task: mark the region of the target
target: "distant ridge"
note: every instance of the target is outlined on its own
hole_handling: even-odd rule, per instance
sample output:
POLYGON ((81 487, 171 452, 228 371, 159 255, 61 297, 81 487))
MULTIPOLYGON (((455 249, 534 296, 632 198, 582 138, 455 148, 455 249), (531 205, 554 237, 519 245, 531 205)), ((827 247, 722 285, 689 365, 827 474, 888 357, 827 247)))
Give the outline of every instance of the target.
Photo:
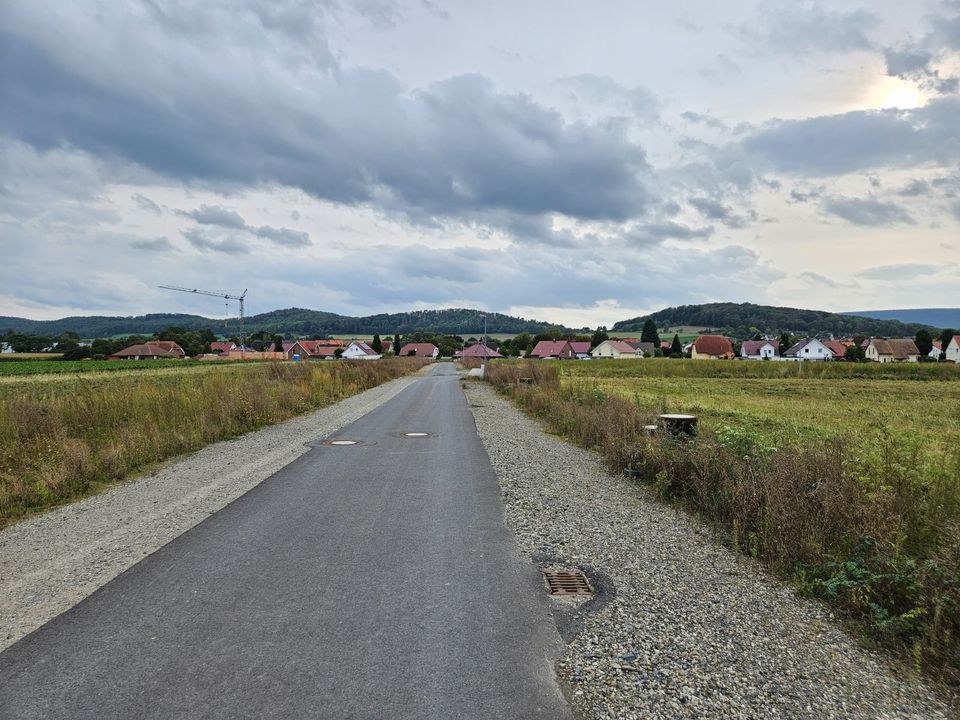
MULTIPOLYGON (((401 313, 354 317, 300 308, 290 308, 249 316, 245 319, 245 329, 248 334, 260 331, 301 336, 317 336, 331 334, 355 334, 359 335, 409 333, 419 330, 466 336, 479 336, 484 330, 484 316, 489 333, 538 333, 551 329, 564 329, 554 324, 472 309, 417 310, 401 313)), ((224 320, 188 314, 148 314, 140 316, 117 317, 113 316, 78 316, 46 321, 0 316, 0 334, 9 330, 43 336, 56 336, 68 331, 77 333, 83 338, 107 337, 134 334, 152 334, 173 326, 194 330, 208 329, 219 335, 235 335, 239 333, 239 322, 231 319, 225 328, 224 320)))
POLYGON ((873 310, 867 311, 849 311, 841 314, 884 320, 896 320, 906 323, 917 323, 942 328, 960 328, 960 308, 920 308, 912 309, 873 310))
POLYGON ((839 336, 853 336, 857 335, 899 337, 912 336, 925 324, 915 322, 905 323, 891 319, 877 319, 849 314, 837 314, 824 311, 759 305, 748 303, 708 303, 667 308, 652 314, 618 322, 612 327, 614 331, 639 332, 648 318, 653 319, 658 327, 689 326, 714 329, 738 337, 745 338, 757 332, 775 334, 786 332, 798 334, 832 333, 839 336))

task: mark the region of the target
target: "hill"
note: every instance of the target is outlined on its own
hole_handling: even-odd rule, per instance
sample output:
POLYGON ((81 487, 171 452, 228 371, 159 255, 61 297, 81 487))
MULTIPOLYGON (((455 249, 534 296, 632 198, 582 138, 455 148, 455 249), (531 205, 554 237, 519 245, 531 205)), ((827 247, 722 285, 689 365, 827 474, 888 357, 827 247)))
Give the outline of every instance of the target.
POLYGON ((873 310, 869 311, 849 311, 841 314, 885 320, 896 320, 906 323, 917 323, 942 328, 960 328, 960 308, 920 308, 912 309, 873 310))
POLYGON ((775 334, 786 332, 794 334, 810 334, 827 332, 842 336, 912 336, 924 325, 917 323, 903 323, 897 320, 871 318, 813 310, 758 305, 747 303, 709 303, 668 308, 649 315, 618 322, 613 326, 612 331, 639 332, 647 318, 653 319, 659 327, 692 326, 712 329, 740 338, 751 336, 757 332, 775 334))
MULTIPOLYGON (((488 332, 517 334, 522 332, 537 333, 560 327, 549 323, 469 309, 418 310, 408 312, 357 317, 299 308, 290 308, 250 316, 245 319, 245 330, 249 334, 261 331, 299 336, 320 336, 330 334, 405 334, 419 330, 467 336, 481 334, 486 316, 488 332)), ((232 319, 226 327, 224 320, 186 314, 149 314, 140 316, 117 317, 109 316, 75 316, 56 320, 42 321, 0 316, 0 333, 8 330, 42 336, 56 336, 68 331, 76 332, 83 338, 108 337, 116 335, 152 334, 173 326, 194 330, 209 329, 219 335, 236 335, 239 331, 238 321, 232 319)))

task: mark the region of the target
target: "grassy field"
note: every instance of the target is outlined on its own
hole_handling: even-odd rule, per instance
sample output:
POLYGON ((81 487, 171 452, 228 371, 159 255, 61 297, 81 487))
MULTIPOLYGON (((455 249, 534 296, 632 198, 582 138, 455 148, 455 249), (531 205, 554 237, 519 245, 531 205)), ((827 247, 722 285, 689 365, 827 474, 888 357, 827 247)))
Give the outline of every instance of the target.
POLYGON ((488 380, 558 434, 601 453, 613 470, 622 471, 721 529, 735 550, 755 556, 792 582, 800 593, 824 600, 863 628, 865 637, 892 650, 912 666, 960 688, 960 366, 940 364, 882 365, 837 363, 809 364, 648 359, 577 362, 496 361, 487 369, 488 380), (693 440, 682 442, 662 433, 651 435, 643 429, 664 411, 698 414, 702 429, 693 440))
POLYGON ((44 510, 98 490, 156 462, 304 413, 418 369, 426 360, 393 358, 376 362, 179 364, 177 368, 129 369, 125 372, 7 376, 0 385, 0 527, 30 513, 44 510))
POLYGON ((705 362, 650 359, 642 360, 607 360, 559 364, 564 384, 585 383, 630 399, 648 414, 681 412, 697 414, 706 428, 715 430, 726 425, 750 430, 768 445, 798 445, 813 439, 825 439, 852 434, 888 433, 915 439, 931 457, 944 456, 960 446, 960 366, 944 364, 904 364, 888 365, 835 363, 705 362))
POLYGON ((154 370, 163 369, 179 370, 184 367, 209 364, 210 361, 176 360, 126 360, 122 361, 104 360, 51 361, 37 358, 33 359, 11 360, 0 362, 0 376, 19 376, 31 374, 70 374, 96 372, 109 372, 148 369, 154 370))

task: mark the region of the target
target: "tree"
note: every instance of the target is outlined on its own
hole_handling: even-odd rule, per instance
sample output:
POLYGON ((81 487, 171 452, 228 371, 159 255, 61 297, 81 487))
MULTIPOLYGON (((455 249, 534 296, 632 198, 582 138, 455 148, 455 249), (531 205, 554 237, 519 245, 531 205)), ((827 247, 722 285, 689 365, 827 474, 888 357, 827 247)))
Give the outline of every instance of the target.
POLYGON ((780 350, 779 351, 781 356, 785 354, 794 343, 795 345, 795 338, 790 334, 785 332, 780 336, 779 346, 780 350))
POLYGON ((954 335, 958 334, 959 331, 948 328, 949 329, 944 329, 940 336, 941 346, 941 360, 945 355, 946 351, 954 335))
POLYGON ((401 342, 401 336, 398 332, 394 336, 392 346, 392 350, 395 355, 399 356, 402 347, 401 342))
POLYGON ((383 350, 383 344, 380 335, 375 333, 372 340, 371 347, 377 354, 381 354, 383 350))
POLYGON ((644 324, 641 334, 641 342, 649 342, 654 343, 655 347, 659 347, 661 341, 659 335, 655 321, 652 319, 648 318, 644 324))
POLYGON ((593 334, 591 338, 591 348, 594 348, 603 342, 610 339, 605 326, 599 326, 593 334))
POLYGON ((859 344, 854 344, 846 348, 844 355, 844 360, 852 362, 862 362, 865 358, 865 352, 859 344))
POLYGON ((675 333, 671 346, 670 355, 674 358, 680 358, 683 354, 683 347, 681 341, 680 343, 679 335, 675 333))
POLYGON ((915 343, 919 351, 921 358, 926 358, 933 349, 933 339, 931 333, 925 329, 920 329, 915 336, 915 343))
POLYGON ((274 348, 275 352, 283 352, 283 345, 284 339, 282 335, 276 334, 273 338, 274 348))

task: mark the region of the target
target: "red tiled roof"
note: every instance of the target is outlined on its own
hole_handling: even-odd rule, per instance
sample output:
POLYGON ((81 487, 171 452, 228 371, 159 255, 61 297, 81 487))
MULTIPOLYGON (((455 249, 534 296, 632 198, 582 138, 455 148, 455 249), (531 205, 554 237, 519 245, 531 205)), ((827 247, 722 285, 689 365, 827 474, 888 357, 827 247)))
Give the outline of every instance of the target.
POLYGON ((113 358, 122 358, 142 356, 180 359, 184 354, 178 345, 179 353, 164 348, 154 343, 147 343, 127 347, 110 356, 113 358))
POLYGON ((458 357, 502 357, 504 356, 497 351, 486 347, 481 343, 477 343, 459 351, 458 357))
POLYGON ((210 347, 212 352, 228 352, 237 346, 234 343, 229 341, 217 341, 211 343, 210 347))
POLYGON ((743 342, 742 347, 742 353, 744 353, 748 356, 758 356, 762 347, 769 344, 774 348, 776 354, 779 352, 779 340, 748 340, 743 342))
POLYGON ((548 340, 543 340, 538 342, 531 352, 529 356, 543 358, 558 357, 560 353, 568 342, 563 340, 552 341, 548 340))
POLYGON ((438 349, 434 344, 430 343, 409 343, 403 346, 398 354, 401 356, 432 357, 438 349))
POLYGON ((835 340, 827 340, 825 341, 821 341, 823 345, 827 347, 832 352, 835 357, 840 358, 844 356, 848 346, 841 341, 835 340))
POLYGON ((733 348, 729 339, 721 335, 716 335, 709 334, 698 336, 692 345, 696 349, 697 353, 705 354, 718 357, 733 352, 733 348))
POLYGON ((570 341, 571 348, 575 354, 582 354, 589 353, 592 344, 588 341, 570 341))

